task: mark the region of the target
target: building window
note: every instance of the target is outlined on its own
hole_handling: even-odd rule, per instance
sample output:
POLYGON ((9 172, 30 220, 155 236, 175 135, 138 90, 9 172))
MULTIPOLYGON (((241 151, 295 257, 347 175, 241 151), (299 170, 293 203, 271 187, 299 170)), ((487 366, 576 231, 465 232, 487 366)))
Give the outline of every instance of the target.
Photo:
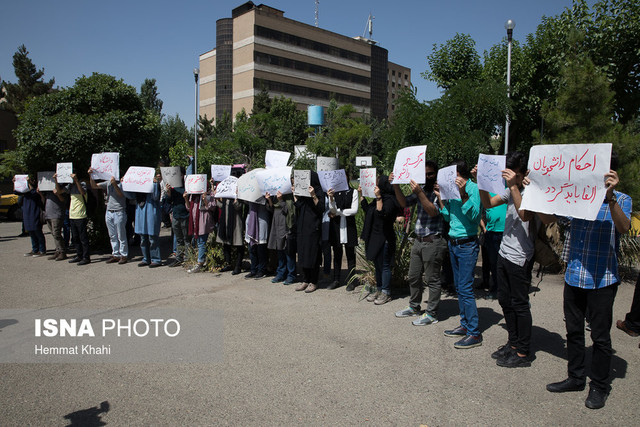
POLYGON ((395 70, 392 70, 392 76, 395 76, 395 70))

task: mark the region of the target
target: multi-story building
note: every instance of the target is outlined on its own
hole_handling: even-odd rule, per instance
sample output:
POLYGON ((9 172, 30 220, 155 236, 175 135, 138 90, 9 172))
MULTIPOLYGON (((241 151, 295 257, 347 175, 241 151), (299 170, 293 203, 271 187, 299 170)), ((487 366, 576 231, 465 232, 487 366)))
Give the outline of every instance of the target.
POLYGON ((411 80, 411 69, 388 62, 388 51, 369 40, 361 37, 351 38, 286 18, 283 11, 265 5, 248 2, 232 10, 232 17, 220 19, 216 22, 216 47, 200 56, 200 115, 210 118, 220 118, 226 110, 233 117, 244 108, 249 114, 253 106, 254 96, 264 89, 272 96, 285 96, 296 102, 299 108, 304 109, 309 105, 328 106, 331 99, 335 99, 339 104, 351 104, 360 112, 379 118, 385 118, 391 115, 394 101, 401 87, 409 87, 411 80))

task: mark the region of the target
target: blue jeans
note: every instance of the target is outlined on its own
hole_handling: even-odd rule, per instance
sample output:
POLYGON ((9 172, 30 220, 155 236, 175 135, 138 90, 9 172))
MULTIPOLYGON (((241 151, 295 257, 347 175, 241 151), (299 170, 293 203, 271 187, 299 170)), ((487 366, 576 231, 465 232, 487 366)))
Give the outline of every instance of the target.
POLYGON ((208 239, 209 233, 204 234, 200 235, 197 238, 198 250, 198 260, 197 260, 199 264, 204 264, 204 263, 206 259, 206 244, 208 239))
POLYGON ((161 260, 159 244, 159 236, 144 234, 146 235, 140 235, 141 239, 140 246, 143 258, 142 261, 146 263, 152 262, 155 263, 161 263, 161 260))
POLYGON ((112 256, 117 257, 128 257, 128 241, 126 231, 126 224, 127 216, 125 211, 111 211, 107 210, 105 217, 105 221, 110 239, 112 250, 112 256))
POLYGON ((395 242, 392 244, 385 242, 383 250, 379 252, 374 261, 377 290, 378 292, 382 292, 388 295, 391 293, 390 288, 391 277, 392 275, 391 267, 395 251, 395 242))
POLYGON ((293 282, 296 278, 296 261, 294 256, 288 255, 286 250, 277 250, 278 260, 278 266, 276 270, 276 279, 280 279, 285 280, 289 282, 293 282))
POLYGON ((473 289, 474 271, 479 251, 477 240, 459 245, 453 245, 449 241, 449 248, 450 256, 456 289, 458 296, 460 315, 460 323, 467 331, 467 335, 480 336, 479 325, 479 318, 473 289))
POLYGON ((38 252, 42 253, 46 253, 46 244, 45 237, 43 233, 41 226, 40 228, 28 232, 30 236, 31 240, 32 248, 32 252, 36 253, 38 252))

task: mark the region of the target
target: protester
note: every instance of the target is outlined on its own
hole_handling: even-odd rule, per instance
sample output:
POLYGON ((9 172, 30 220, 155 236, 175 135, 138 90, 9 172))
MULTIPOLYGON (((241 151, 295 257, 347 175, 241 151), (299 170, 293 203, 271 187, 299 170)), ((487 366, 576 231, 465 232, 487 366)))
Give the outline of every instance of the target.
MULTIPOLYGON (((29 235, 31 239, 32 250, 23 256, 39 257, 46 254, 46 241, 42 229, 42 223, 41 216, 43 205, 43 198, 37 187, 37 183, 34 177, 30 176, 27 180, 28 187, 28 191, 22 194, 22 208, 23 222, 25 230, 29 235)), ((15 182, 15 178, 12 180, 15 182)))
POLYGON ((618 320, 616 323, 616 327, 629 335, 633 337, 638 337, 640 334, 640 275, 639 273, 636 283, 632 303, 630 310, 626 315, 624 320, 618 320))
POLYGON ((68 202, 68 198, 66 193, 62 188, 57 181, 57 174, 54 174, 53 177, 55 182, 55 186, 53 190, 44 192, 45 196, 45 219, 55 243, 55 253, 47 259, 59 261, 67 259, 66 251, 66 247, 62 232, 64 220, 68 202))
POLYGON ((153 181, 153 193, 136 193, 135 232, 141 239, 140 246, 142 254, 142 261, 138 263, 138 267, 148 266, 153 269, 162 265, 161 251, 159 245, 159 237, 161 221, 160 194, 161 192, 159 184, 161 177, 157 173, 153 181))
POLYGON ((122 185, 112 176, 110 180, 96 183, 93 177, 94 169, 89 168, 90 185, 92 189, 105 191, 107 196, 107 200, 105 216, 105 221, 110 239, 112 251, 112 255, 106 262, 107 264, 116 263, 121 265, 128 263, 128 242, 126 230, 127 215, 126 211, 127 203, 127 198, 122 189, 122 185))
POLYGON ((85 183, 79 181, 77 174, 73 173, 70 175, 74 182, 69 186, 70 200, 70 206, 69 215, 72 233, 75 239, 76 245, 76 256, 69 261, 69 263, 76 263, 79 265, 85 265, 90 263, 90 255, 89 240, 87 230, 88 219, 87 212, 87 206, 88 196, 85 183))
POLYGON ((208 192, 204 194, 184 194, 185 200, 189 208, 188 233, 196 239, 198 247, 197 264, 188 270, 188 273, 197 273, 203 270, 206 259, 206 245, 210 233, 214 230, 215 220, 215 213, 217 210, 215 199, 215 192, 213 188, 213 180, 211 180, 211 186, 208 192))
MULTIPOLYGON (((184 260, 184 256, 188 239, 188 223, 189 213, 184 198, 185 189, 184 186, 172 187, 167 183, 165 187, 172 209, 173 216, 172 219, 172 230, 177 241, 177 247, 175 259, 167 265, 170 267, 176 267, 182 264, 184 260)), ((184 168, 181 167, 181 181, 184 181, 184 168)))
POLYGON ((396 197, 401 207, 417 205, 416 221, 414 230, 415 236, 411 250, 407 281, 409 285, 411 295, 408 307, 395 313, 395 316, 401 318, 420 315, 423 292, 426 283, 429 290, 429 295, 425 312, 411 324, 418 326, 434 324, 438 322, 438 312, 441 296, 441 287, 440 272, 443 260, 447 252, 447 244, 444 238, 444 220, 441 214, 436 197, 435 189, 438 166, 434 161, 425 161, 425 183, 422 187, 413 180, 410 181, 412 194, 405 198, 398 184, 393 185, 396 197))
POLYGON ((336 192, 331 188, 327 192, 329 203, 330 228, 329 241, 333 250, 333 279, 327 289, 334 289, 341 286, 340 281, 343 251, 343 245, 347 261, 347 275, 345 281, 348 284, 347 291, 352 291, 355 287, 355 280, 351 280, 356 268, 356 261, 355 248, 358 244, 357 231, 355 217, 358 211, 359 201, 357 192, 350 188, 348 191, 336 192))
POLYGON ((267 246, 269 235, 269 213, 265 205, 260 203, 248 202, 249 210, 246 220, 245 230, 245 241, 249 244, 250 267, 250 272, 245 277, 245 279, 262 279, 265 275, 268 259, 267 246))
POLYGON ((474 270, 477 260, 479 250, 477 233, 481 217, 480 206, 480 200, 477 186, 470 178, 470 173, 466 163, 460 159, 453 163, 457 168, 457 175, 455 182, 459 190, 461 199, 441 200, 439 191, 436 191, 443 217, 450 225, 448 246, 458 299, 460 314, 460 325, 453 329, 443 331, 446 337, 462 338, 454 344, 454 348, 465 349, 480 346, 483 339, 479 329, 479 317, 473 290, 474 270))
MULTIPOLYGON (((497 272, 498 253, 505 228, 505 220, 507 209, 507 205, 504 203, 494 207, 484 209, 484 214, 480 224, 482 232, 482 242, 481 246, 482 262, 482 274, 483 278, 482 287, 488 291, 484 299, 491 300, 496 300, 498 295, 497 272)), ((488 194, 492 197, 496 195, 492 193, 488 194)))
POLYGON ((374 190, 376 201, 369 203, 362 195, 362 190, 359 185, 358 192, 361 206, 365 214, 363 228, 361 236, 365 243, 365 250, 366 258, 374 262, 376 283, 376 292, 371 292, 366 300, 380 306, 391 300, 391 292, 390 288, 392 272, 392 265, 396 247, 396 235, 394 229, 394 224, 399 205, 395 197, 395 193, 387 175, 381 175, 374 190))
MULTIPOLYGON (((216 241, 223 244, 223 252, 225 265, 220 272, 232 271, 232 275, 240 274, 242 270, 242 263, 244 255, 244 244, 245 206, 236 199, 218 198, 217 203, 220 215, 216 241), (235 265, 232 267, 232 248, 235 248, 236 256, 235 265)), ((231 168, 231 176, 239 178, 245 171, 243 166, 237 165, 231 168)))
POLYGON ((268 249, 276 250, 278 259, 278 264, 275 277, 272 279, 272 283, 278 283, 283 282, 286 286, 294 283, 296 279, 296 261, 295 252, 296 248, 295 233, 296 215, 294 202, 292 194, 283 195, 279 190, 274 197, 268 191, 265 196, 267 201, 267 208, 272 214, 271 230, 268 242, 268 249))

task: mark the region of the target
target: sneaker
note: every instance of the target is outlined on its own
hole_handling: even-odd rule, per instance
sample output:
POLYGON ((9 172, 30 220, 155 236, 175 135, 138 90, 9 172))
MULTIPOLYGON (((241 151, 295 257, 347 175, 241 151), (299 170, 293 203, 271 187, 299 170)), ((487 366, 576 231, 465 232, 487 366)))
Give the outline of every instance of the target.
POLYGON ((149 263, 144 261, 141 262, 137 264, 138 267, 142 267, 149 266, 149 263))
POLYGON ((309 283, 305 282, 303 282, 295 288, 295 291, 302 291, 306 290, 309 285, 309 283))
POLYGON ((291 285, 295 283, 296 282, 295 279, 287 279, 283 282, 281 283, 284 285, 291 285))
POLYGON ((483 340, 481 335, 477 336, 467 335, 464 338, 454 344, 454 348, 459 349, 466 349, 481 346, 483 340))
POLYGON ((201 264, 197 264, 191 268, 187 270, 187 273, 191 274, 193 273, 197 273, 201 272, 201 271, 203 267, 201 264))
POLYGON ((266 274, 262 272, 260 272, 254 275, 256 276, 252 277, 256 280, 262 279, 262 278, 266 277, 266 274))
POLYGON ((454 337, 467 336, 467 329, 461 326, 459 326, 451 330, 446 330, 444 331, 444 335, 448 337, 454 337))
POLYGON ((510 354, 516 350, 511 347, 511 346, 509 342, 505 343, 507 344, 501 346, 495 351, 491 354, 492 359, 496 359, 495 360, 507 357, 510 354))
POLYGON ((41 257, 45 255, 47 255, 43 252, 37 252, 33 254, 32 257, 41 257))
POLYGON ((104 263, 109 264, 115 263, 119 261, 119 258, 114 256, 113 256, 104 263))
POLYGON ((29 252, 24 254, 24 257, 30 257, 34 255, 36 253, 32 251, 29 252))
POLYGON ((427 313, 425 313, 417 319, 412 322, 413 325, 417 326, 421 326, 433 324, 438 323, 438 320, 427 313))
POLYGON ((86 265, 91 263, 90 259, 83 259, 76 264, 78 265, 86 265))
POLYGON ((547 391, 555 393, 562 393, 567 392, 580 391, 584 390, 585 386, 585 381, 569 377, 561 382, 551 383, 546 386, 547 391))
POLYGON ((497 366, 505 367, 510 368, 527 367, 531 367, 531 361, 528 355, 523 357, 518 355, 516 351, 507 353, 506 357, 498 358, 496 362, 497 366))
POLYGON ((381 292, 377 291, 375 292, 373 294, 373 292, 368 295, 366 299, 366 301, 370 302, 374 302, 379 297, 380 293, 381 292))
POLYGON ((317 290, 318 288, 318 286, 316 284, 310 283, 308 287, 303 291, 306 293, 311 293, 317 290))
POLYGON ((389 294, 387 294, 383 292, 381 292, 378 297, 374 300, 374 304, 377 305, 382 305, 388 303, 392 299, 389 294))
POLYGON ((588 396, 585 401, 585 406, 590 409, 599 409, 605 406, 605 403, 609 393, 591 387, 588 396))
POLYGON ((402 318, 421 315, 420 314, 420 310, 417 310, 411 307, 412 306, 407 306, 406 308, 402 310, 395 313, 395 317, 402 318))
POLYGON ((271 283, 278 283, 283 282, 284 279, 279 277, 274 277, 271 281, 271 283))

